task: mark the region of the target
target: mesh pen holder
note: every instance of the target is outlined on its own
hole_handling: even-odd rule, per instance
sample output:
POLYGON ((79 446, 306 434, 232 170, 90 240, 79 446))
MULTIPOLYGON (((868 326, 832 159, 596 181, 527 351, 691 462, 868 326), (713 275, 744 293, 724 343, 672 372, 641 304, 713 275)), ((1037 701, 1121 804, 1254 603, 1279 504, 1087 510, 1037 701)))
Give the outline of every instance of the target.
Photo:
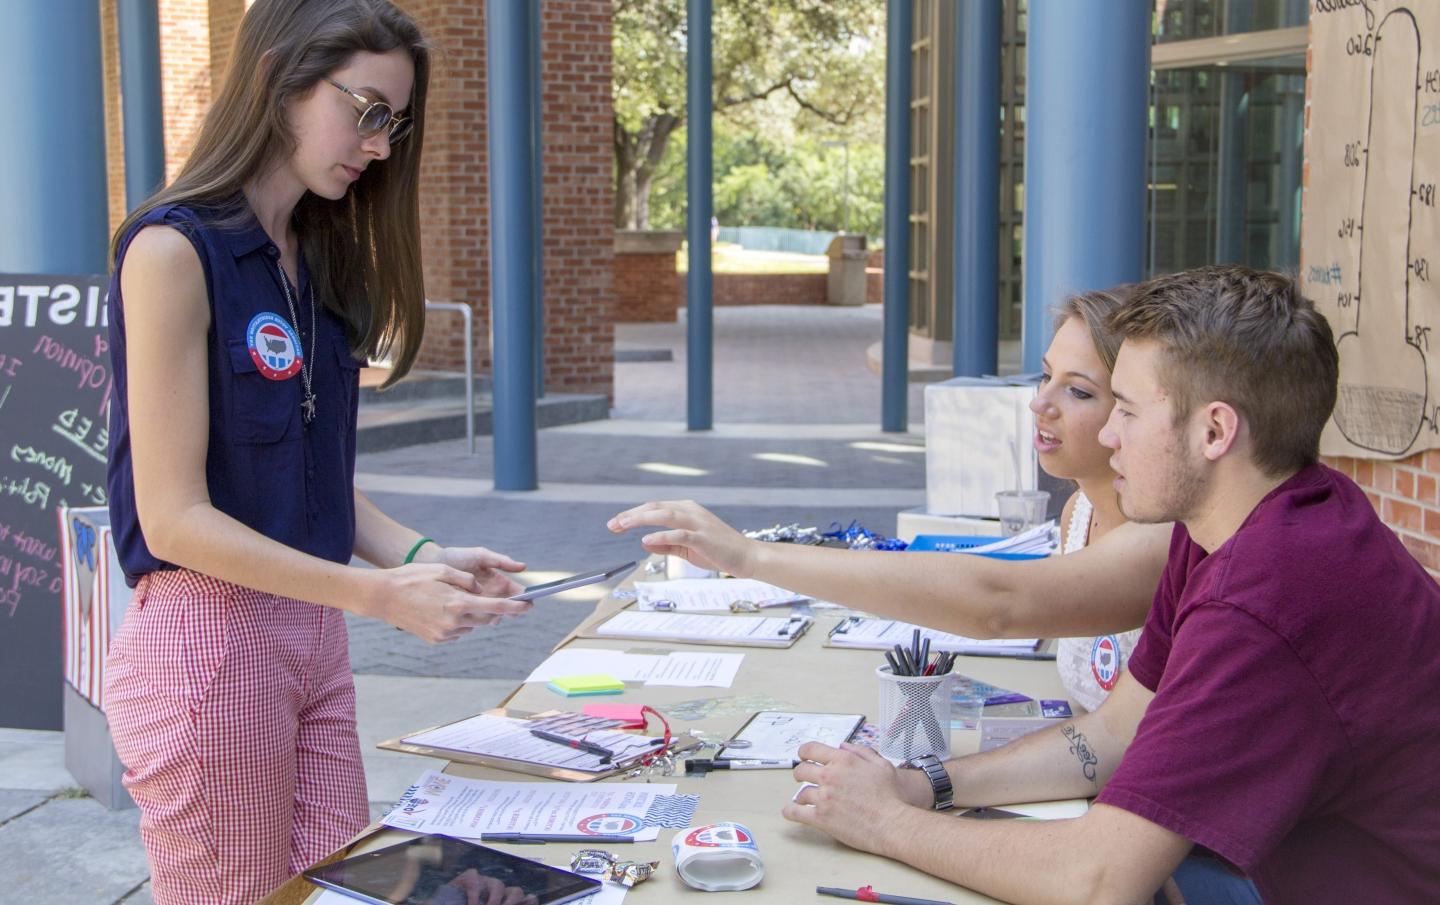
POLYGON ((932 754, 944 759, 950 756, 950 713, 955 674, 923 676, 895 676, 886 664, 875 669, 880 688, 879 705, 879 753, 888 759, 898 762, 932 754))

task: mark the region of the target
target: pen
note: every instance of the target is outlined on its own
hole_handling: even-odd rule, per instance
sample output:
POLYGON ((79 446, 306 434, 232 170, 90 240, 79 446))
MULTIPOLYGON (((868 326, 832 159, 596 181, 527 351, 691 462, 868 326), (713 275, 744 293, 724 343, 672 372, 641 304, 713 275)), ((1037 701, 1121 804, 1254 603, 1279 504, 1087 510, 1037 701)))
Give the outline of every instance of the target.
POLYGON ((573 739, 540 729, 531 729, 530 733, 534 736, 543 740, 580 750, 599 756, 603 762, 609 762, 614 756, 614 752, 602 746, 583 739, 573 739))
POLYGON ((893 905, 952 905, 945 901, 902 896, 875 892, 869 885, 855 890, 827 887, 817 887, 817 894, 868 902, 889 903, 893 905))
POLYGON ((691 759, 686 761, 685 770, 687 776, 702 776, 714 770, 790 769, 796 767, 801 761, 795 760, 741 759, 727 760, 691 759))
POLYGON ((1045 651, 1006 652, 998 651, 976 651, 967 652, 962 654, 964 656, 1006 658, 1021 660, 1044 661, 1052 661, 1056 659, 1056 653, 1045 651))
POLYGON ((632 843, 636 840, 630 835, 589 835, 577 836, 567 835, 500 832, 498 833, 483 833, 479 836, 482 842, 501 842, 521 844, 542 844, 550 842, 594 843, 632 843))

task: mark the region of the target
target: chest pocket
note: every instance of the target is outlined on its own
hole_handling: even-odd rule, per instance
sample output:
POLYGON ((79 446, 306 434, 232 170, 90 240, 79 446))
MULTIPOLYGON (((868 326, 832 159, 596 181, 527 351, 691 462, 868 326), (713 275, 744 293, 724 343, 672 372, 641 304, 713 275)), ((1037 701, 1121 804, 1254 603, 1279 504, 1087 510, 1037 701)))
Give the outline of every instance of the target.
POLYGON ((272 380, 260 374, 244 340, 231 340, 228 344, 230 371, 230 431, 236 442, 248 445, 262 445, 299 439, 301 435, 301 414, 300 410, 302 377, 298 374, 286 380, 272 380))

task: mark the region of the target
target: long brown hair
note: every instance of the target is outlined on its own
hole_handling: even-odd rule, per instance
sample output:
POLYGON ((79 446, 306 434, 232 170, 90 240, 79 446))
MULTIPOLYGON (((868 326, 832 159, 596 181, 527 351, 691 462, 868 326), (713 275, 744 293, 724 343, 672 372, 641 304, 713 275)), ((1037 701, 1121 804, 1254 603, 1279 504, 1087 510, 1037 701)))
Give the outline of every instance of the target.
MULTIPOLYGON (((123 222, 110 242, 112 268, 122 239, 150 209, 177 203, 223 209, 241 195, 243 186, 270 165, 294 152, 297 143, 285 120, 286 103, 311 91, 324 75, 344 66, 356 51, 383 53, 399 48, 408 51, 414 64, 414 85, 408 114, 414 119, 412 132, 381 166, 368 167, 343 200, 333 201, 306 193, 294 209, 293 222, 318 295, 345 324, 352 351, 373 358, 391 354, 395 367, 386 385, 405 375, 419 351, 425 319, 418 209, 418 186, 429 72, 429 47, 415 22, 387 0, 257 0, 241 20, 224 82, 202 125, 193 150, 174 182, 143 202, 123 222)), ((216 227, 232 227, 250 217, 248 210, 215 220, 216 227)))

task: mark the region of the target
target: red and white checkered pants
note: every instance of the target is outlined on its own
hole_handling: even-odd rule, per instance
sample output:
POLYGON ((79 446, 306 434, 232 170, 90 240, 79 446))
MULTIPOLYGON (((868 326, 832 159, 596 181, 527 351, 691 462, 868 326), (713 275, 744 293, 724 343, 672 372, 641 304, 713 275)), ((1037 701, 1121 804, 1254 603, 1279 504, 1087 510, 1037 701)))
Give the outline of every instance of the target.
POLYGON ((343 613, 333 609, 250 590, 188 570, 155 572, 141 579, 119 634, 112 641, 107 664, 106 710, 118 755, 127 768, 123 782, 142 811, 140 829, 150 862, 153 898, 158 905, 248 905, 352 838, 369 821, 366 788, 355 725, 354 693, 343 613))

